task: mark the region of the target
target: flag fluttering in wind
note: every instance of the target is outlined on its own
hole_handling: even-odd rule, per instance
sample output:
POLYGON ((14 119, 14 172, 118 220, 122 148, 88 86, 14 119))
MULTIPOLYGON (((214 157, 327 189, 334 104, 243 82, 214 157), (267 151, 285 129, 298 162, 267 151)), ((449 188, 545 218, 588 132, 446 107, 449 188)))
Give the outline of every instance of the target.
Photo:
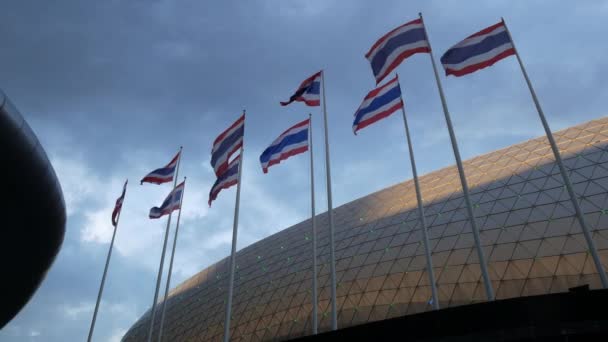
POLYGON ((503 21, 482 30, 468 37, 451 48, 440 58, 447 75, 462 76, 490 66, 502 59, 515 54, 514 47, 505 26, 503 21))
POLYGON ((185 182, 182 182, 173 189, 169 195, 165 199, 160 207, 155 207, 151 208, 149 214, 149 218, 156 219, 169 214, 174 211, 181 208, 182 196, 185 184, 185 182))
POLYGON ((238 184, 238 176, 241 157, 240 154, 230 163, 226 171, 220 176, 216 180, 210 191, 208 203, 211 207, 211 203, 215 200, 222 189, 227 189, 232 186, 238 184))
POLYGON ((308 140, 310 119, 306 119, 283 132, 260 156, 260 162, 264 173, 268 173, 268 168, 273 165, 278 164, 283 160, 285 160, 290 157, 308 151, 308 140))
POLYGON ((416 19, 398 27, 381 37, 370 49, 365 56, 369 61, 371 65, 373 73, 378 84, 396 68, 403 60, 416 53, 427 53, 431 51, 424 30, 424 25, 421 19, 416 19))
POLYGON ((112 224, 115 228, 117 225, 117 218, 121 211, 123 202, 125 197, 128 180, 126 180, 124 184, 122 193, 121 195, 116 201, 114 209, 112 213, 112 224))
POLYGON ((144 177, 140 182, 140 184, 147 183, 161 184, 173 181, 175 173, 176 168, 181 154, 181 149, 170 162, 166 166, 157 169, 151 172, 144 177))
MULTIPOLYGON (((589 226, 579 202, 578 197, 574 190, 570 177, 562 159, 559 149, 532 84, 505 21, 501 18, 501 22, 486 28, 468 37, 448 50, 441 59, 447 75, 462 76, 490 66, 511 55, 515 55, 544 129, 560 173, 569 196, 577 219, 586 241, 588 250, 591 255, 603 287, 608 289, 608 275, 605 270, 594 242, 589 226)), ((491 284, 487 273, 487 269, 482 268, 485 284, 491 284)), ((491 294, 493 290, 491 285, 486 285, 486 293, 491 294)), ((472 208, 468 203, 469 215, 474 223, 472 208)), ((477 228, 472 224, 472 231, 477 234, 477 228)), ((468 196, 465 191, 465 199, 470 203, 468 196)), ((482 259, 483 253, 479 251, 480 259, 482 259)), ((480 241, 477 235, 474 240, 480 241)))
POLYGON ((245 115, 244 109, 242 116, 215 139, 212 149, 211 164, 214 169, 217 179, 210 190, 208 203, 210 207, 212 203, 218 196, 222 189, 226 189, 236 184, 237 186, 233 226, 232 242, 230 260, 227 297, 224 324, 224 341, 228 342, 230 334, 230 327, 232 300, 236 263, 236 255, 238 224, 240 202, 241 174, 242 171, 241 166, 243 155, 243 146, 245 115), (238 151, 239 153, 230 163, 229 161, 232 155, 238 151))
POLYGON ((128 179, 124 183, 122 194, 116 201, 115 206, 111 218, 113 227, 114 227, 112 236, 103 272, 95 306, 93 311, 93 315, 88 335, 87 342, 91 342, 96 322, 98 312, 102 296, 106 278, 115 239, 118 226, 118 222, 122 208, 123 202, 125 197, 128 179))
POLYGON ((401 91, 397 76, 394 77, 394 78, 383 85, 369 92, 356 112, 353 124, 353 132, 356 134, 358 130, 366 127, 382 119, 387 117, 404 106, 401 97, 401 91))
POLYGON ((217 177, 220 177, 229 167, 229 158, 242 147, 243 141, 245 117, 245 113, 239 118, 233 124, 216 138, 213 144, 211 155, 211 164, 217 177))
POLYGON ((290 98, 289 101, 284 102, 280 102, 281 106, 285 106, 295 101, 303 102, 309 106, 320 106, 320 94, 322 73, 321 71, 303 81, 295 92, 290 98))

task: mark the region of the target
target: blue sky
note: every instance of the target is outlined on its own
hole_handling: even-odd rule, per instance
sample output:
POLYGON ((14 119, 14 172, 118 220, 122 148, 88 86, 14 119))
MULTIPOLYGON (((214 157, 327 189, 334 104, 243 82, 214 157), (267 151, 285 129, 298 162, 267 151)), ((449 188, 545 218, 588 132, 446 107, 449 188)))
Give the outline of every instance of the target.
MULTIPOLYGON (((0 333, 0 341, 78 341, 86 338, 111 233, 110 215, 125 178, 130 181, 95 334, 96 341, 116 341, 150 307, 166 221, 146 219, 149 208, 160 204, 171 186, 138 185, 141 176, 169 161, 181 144, 185 147, 180 175, 188 176, 173 281, 174 286, 229 254, 235 189, 222 192, 210 210, 205 202, 214 177, 208 160, 211 144, 216 135, 247 109, 239 249, 306 218, 309 213, 308 159, 304 156, 295 157, 263 174, 257 160, 263 149, 288 127, 313 113, 318 211, 326 210, 322 125, 320 108, 296 104, 280 107, 303 79, 324 68, 326 79, 335 207, 411 177, 401 117, 393 116, 352 135, 352 114, 375 83, 364 53, 383 34, 423 12, 437 60, 447 48, 480 29, 506 19, 553 130, 605 116, 604 102, 608 95, 608 47, 605 43, 608 1, 403 1, 271 0, 206 2, 155 0, 62 1, 5 0, 0 18, 0 86, 18 107, 47 150, 62 185, 67 204, 68 220, 64 244, 45 281, 25 308, 0 333)), ((490 68, 462 78, 441 77, 464 159, 544 134, 515 58, 511 57, 490 68)), ((453 157, 428 55, 413 55, 398 68, 420 174, 453 164, 453 157)))

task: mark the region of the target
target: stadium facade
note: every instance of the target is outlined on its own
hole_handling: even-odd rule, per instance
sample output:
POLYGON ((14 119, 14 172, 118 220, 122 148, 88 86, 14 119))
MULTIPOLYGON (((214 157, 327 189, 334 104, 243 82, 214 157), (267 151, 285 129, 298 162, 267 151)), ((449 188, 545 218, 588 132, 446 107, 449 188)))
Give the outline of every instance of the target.
MULTIPOLYGON (((464 164, 491 278, 497 300, 563 292, 573 287, 589 285, 591 289, 600 289, 600 282, 548 143, 544 136, 468 160, 464 164)), ((409 180, 335 208, 338 324, 340 328, 433 310, 416 204, 414 184, 409 180)), ((235 294, 233 302, 232 341, 288 339, 311 334, 311 223, 307 220, 238 251, 235 294)), ((461 306, 485 301, 486 297, 456 167, 451 166, 420 177, 441 308, 461 306)), ((555 136, 589 224, 604 267, 608 267, 608 117, 556 132, 555 136)), ((227 282, 228 258, 202 271, 175 288, 169 295, 163 340, 180 341, 217 341, 222 339, 227 282)), ((318 216, 319 238, 319 319, 321 332, 330 329, 328 221, 326 213, 318 216)), ((149 311, 126 334, 123 341, 145 341, 148 335, 149 311)))

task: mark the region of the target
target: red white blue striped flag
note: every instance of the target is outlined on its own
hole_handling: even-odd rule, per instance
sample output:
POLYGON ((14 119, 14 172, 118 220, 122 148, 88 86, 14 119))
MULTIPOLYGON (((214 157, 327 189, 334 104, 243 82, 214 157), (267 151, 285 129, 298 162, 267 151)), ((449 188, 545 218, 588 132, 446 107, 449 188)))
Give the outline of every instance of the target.
POLYGON ((211 155, 211 165, 213 168, 217 177, 219 177, 229 168, 229 158, 242 147, 243 143, 245 117, 245 113, 239 118, 233 124, 216 138, 213 144, 211 155))
POLYGON ((462 76, 490 66, 502 59, 515 54, 514 47, 505 26, 503 21, 482 30, 468 37, 448 50, 441 58, 442 63, 447 75, 462 76))
POLYGON ((183 192, 185 185, 185 181, 175 187, 171 192, 165 199, 160 207, 155 207, 151 208, 149 214, 149 218, 156 219, 169 214, 173 211, 181 208, 182 198, 183 192))
POLYGON ((285 106, 295 101, 302 102, 309 106, 320 106, 320 89, 323 75, 321 70, 315 74, 303 81, 295 92, 288 101, 284 102, 280 102, 281 106, 285 106))
POLYGON ((379 39, 370 49, 365 56, 369 61, 371 65, 377 85, 407 58, 416 53, 430 53, 430 47, 427 41, 422 20, 420 18, 402 25, 389 32, 379 39))
POLYGON ((353 131, 356 135, 357 131, 382 119, 387 117, 399 109, 403 107, 401 96, 401 92, 397 76, 394 77, 394 78, 383 85, 371 91, 367 94, 359 108, 354 115, 355 117, 353 124, 353 131))
POLYGON ((241 157, 239 154, 233 161, 231 161, 226 170, 221 176, 217 178, 210 191, 208 203, 210 207, 211 204, 217 197, 221 190, 230 188, 232 186, 238 184, 238 175, 241 157))
POLYGON ((180 157, 181 151, 175 155, 175 156, 166 166, 157 169, 151 172, 144 177, 140 182, 142 184, 145 182, 149 183, 160 184, 173 181, 173 179, 176 169, 177 164, 180 157))
POLYGON ((122 193, 120 197, 116 200, 115 207, 112 213, 112 225, 115 226, 117 225, 117 218, 121 211, 123 202, 125 197, 128 180, 126 180, 124 184, 122 193))
POLYGON ((270 166, 278 164, 283 160, 285 160, 292 156, 308 151, 308 138, 310 119, 306 119, 283 132, 260 156, 260 162, 264 173, 267 173, 270 166))

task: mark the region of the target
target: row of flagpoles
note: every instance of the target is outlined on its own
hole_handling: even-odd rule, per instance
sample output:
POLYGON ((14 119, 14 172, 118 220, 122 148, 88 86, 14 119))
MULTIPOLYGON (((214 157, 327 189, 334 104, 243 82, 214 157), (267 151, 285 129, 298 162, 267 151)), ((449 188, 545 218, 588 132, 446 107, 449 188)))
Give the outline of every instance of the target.
MULTIPOLYGON (((370 49, 365 56, 369 61, 378 86, 367 94, 354 116, 353 129, 355 133, 401 109, 409 152, 427 264, 427 272, 431 286, 433 309, 440 309, 425 218, 422 194, 420 188, 412 144, 398 75, 383 84, 378 85, 406 59, 415 54, 428 53, 430 58, 450 138, 476 248, 487 298, 490 302, 495 298, 480 238, 462 162, 445 96, 422 15, 418 18, 400 26, 381 37, 370 49)), ((516 56, 552 150, 600 278, 602 287, 608 288, 608 279, 601 263, 587 224, 553 136, 519 54, 504 20, 496 24, 471 35, 448 50, 441 58, 446 74, 460 77, 490 66, 502 59, 512 55, 516 56)), ((209 193, 209 206, 222 190, 237 184, 224 328, 224 341, 229 342, 232 301, 236 260, 236 251, 244 145, 245 110, 242 115, 214 140, 211 155, 211 164, 217 177, 209 193)), ((313 257, 312 274, 312 334, 318 333, 317 267, 314 176, 312 140, 312 114, 309 118, 296 124, 281 134, 259 157, 263 172, 267 173, 269 168, 292 156, 310 151, 312 250, 313 257)), ((142 181, 157 184, 173 181, 173 189, 160 208, 152 207, 149 218, 159 218, 168 214, 167 225, 151 313, 148 341, 152 340, 154 320, 172 212, 179 209, 164 298, 162 305, 158 340, 162 341, 162 331, 179 226, 185 181, 177 186, 177 180, 182 148, 169 164, 148 174, 142 181)), ((324 79, 324 72, 320 71, 302 82, 290 99, 279 104, 285 106, 295 102, 302 102, 308 106, 322 106, 324 128, 326 175, 329 227, 330 262, 331 330, 337 330, 336 274, 335 269, 334 230, 329 145, 324 79)), ((114 230, 89 333, 89 342, 92 336, 127 184, 125 183, 122 194, 118 199, 112 216, 114 230)))
MULTIPOLYGON (((165 199, 160 207, 151 207, 149 214, 149 219, 157 219, 163 216, 168 215, 160 264, 157 279, 153 303, 151 311, 151 322, 154 322, 161 279, 172 214, 174 210, 179 210, 176 227, 166 284, 164 299, 162 303, 161 316, 161 321, 159 335, 159 340, 161 340, 162 334, 162 323, 164 319, 166 308, 166 300, 168 295, 179 227, 183 195, 185 188, 186 177, 184 177, 184 181, 178 185, 177 182, 182 154, 181 146, 179 152, 168 164, 149 173, 141 180, 141 184, 146 183, 161 184, 173 181, 173 189, 165 199)), ((128 182, 128 180, 125 182, 121 196, 117 200, 112 215, 112 224, 114 229, 107 257, 90 328, 88 338, 89 342, 92 340, 93 333, 109 264, 125 196, 128 182)), ((151 341, 153 324, 151 323, 147 341, 151 341)))

